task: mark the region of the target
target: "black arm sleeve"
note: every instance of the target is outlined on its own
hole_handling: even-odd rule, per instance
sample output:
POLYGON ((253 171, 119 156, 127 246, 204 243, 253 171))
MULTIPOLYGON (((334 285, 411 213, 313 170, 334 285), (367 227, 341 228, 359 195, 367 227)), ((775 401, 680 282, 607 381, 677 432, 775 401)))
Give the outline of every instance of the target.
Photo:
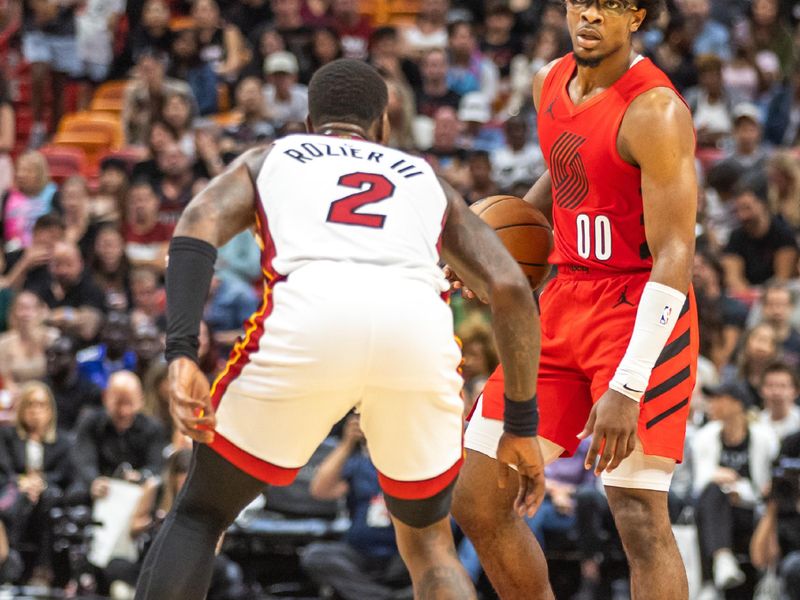
POLYGON ((183 355, 197 362, 198 340, 199 330, 205 304, 213 275, 217 252, 216 248, 207 242, 195 238, 182 236, 173 238, 170 244, 168 264, 166 275, 167 307, 167 331, 165 356, 168 362, 183 355))

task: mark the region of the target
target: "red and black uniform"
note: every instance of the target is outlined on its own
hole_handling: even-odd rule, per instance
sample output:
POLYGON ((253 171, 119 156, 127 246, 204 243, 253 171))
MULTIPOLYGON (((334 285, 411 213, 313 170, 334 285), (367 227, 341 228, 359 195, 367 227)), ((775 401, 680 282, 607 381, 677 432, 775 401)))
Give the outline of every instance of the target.
MULTIPOLYGON (((565 448, 571 455, 580 441, 575 436, 583 429, 592 406, 606 390, 630 341, 640 298, 652 267, 652 258, 646 242, 640 169, 621 158, 617 146, 618 132, 627 109, 637 96, 659 86, 675 91, 667 76, 647 59, 641 59, 608 89, 577 106, 572 101, 567 88, 577 68, 571 53, 558 61, 547 75, 542 91, 538 121, 539 140, 552 178, 553 214, 555 247, 550 257, 559 274, 540 294, 542 345, 538 384, 540 419, 539 435, 565 448)), ((681 460, 690 399, 695 380, 698 349, 697 312, 691 289, 680 317, 654 369, 642 405, 638 431, 645 453, 681 460)), ((484 387, 483 416, 502 419, 503 377, 499 367, 484 387)))

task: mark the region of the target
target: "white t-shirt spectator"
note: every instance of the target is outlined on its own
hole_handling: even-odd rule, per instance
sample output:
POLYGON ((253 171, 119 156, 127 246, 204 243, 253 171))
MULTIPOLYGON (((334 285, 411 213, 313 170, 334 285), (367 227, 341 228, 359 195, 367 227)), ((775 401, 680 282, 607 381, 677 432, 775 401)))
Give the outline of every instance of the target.
POLYGON ((774 432, 778 439, 782 440, 789 435, 800 431, 800 407, 792 406, 788 414, 784 419, 778 420, 773 420, 767 409, 762 410, 759 416, 759 422, 766 426, 770 427, 774 432))
POLYGON ((276 97, 275 87, 271 84, 266 84, 263 89, 263 93, 267 108, 274 121, 281 124, 289 122, 304 122, 308 112, 308 94, 307 87, 300 84, 295 84, 291 89, 289 101, 279 101, 276 97))
POLYGON ((501 188, 506 189, 519 182, 533 183, 543 174, 546 168, 542 152, 537 144, 530 142, 517 152, 506 146, 494 151, 491 155, 491 160, 494 179, 501 188))

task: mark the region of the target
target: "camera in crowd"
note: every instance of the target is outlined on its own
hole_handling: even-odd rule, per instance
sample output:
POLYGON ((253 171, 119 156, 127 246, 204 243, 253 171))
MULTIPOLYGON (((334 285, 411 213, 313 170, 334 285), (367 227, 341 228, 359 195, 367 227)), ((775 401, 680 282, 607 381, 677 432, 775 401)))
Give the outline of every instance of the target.
POLYGON ((781 458, 773 469, 772 476, 772 486, 771 497, 776 503, 780 514, 791 514, 799 512, 798 506, 800 503, 800 458, 781 458))

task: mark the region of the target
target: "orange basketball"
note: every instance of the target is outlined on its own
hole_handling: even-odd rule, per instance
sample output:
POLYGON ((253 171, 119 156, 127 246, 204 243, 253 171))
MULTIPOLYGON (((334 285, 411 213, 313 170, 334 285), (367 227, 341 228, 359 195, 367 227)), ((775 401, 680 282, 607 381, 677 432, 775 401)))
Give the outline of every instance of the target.
POLYGON ((521 198, 508 195, 496 195, 481 200, 471 205, 470 209, 494 230, 512 256, 515 258, 527 277, 532 289, 538 288, 548 276, 551 269, 547 259, 553 247, 553 234, 551 226, 543 213, 521 198))

